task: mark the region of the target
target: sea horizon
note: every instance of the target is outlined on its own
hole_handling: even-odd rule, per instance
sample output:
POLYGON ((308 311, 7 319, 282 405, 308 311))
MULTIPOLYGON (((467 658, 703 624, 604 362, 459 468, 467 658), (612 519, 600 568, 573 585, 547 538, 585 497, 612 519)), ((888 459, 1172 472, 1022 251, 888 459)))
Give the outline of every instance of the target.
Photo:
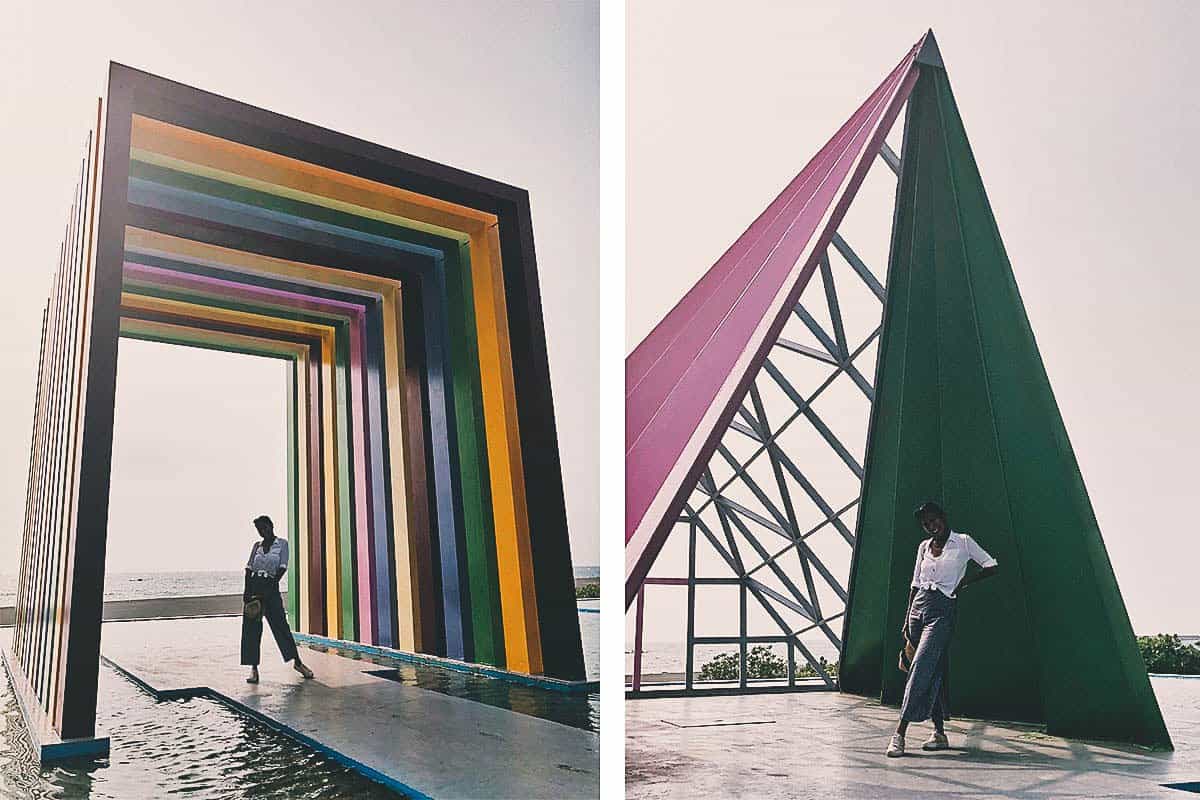
MULTIPOLYGON (((243 570, 189 570, 108 572, 105 577, 104 600, 109 601, 234 594, 242 592, 243 570)), ((16 601, 17 575, 13 573, 0 573, 0 607, 14 606, 16 601)), ((599 578, 600 572, 598 565, 581 565, 574 567, 574 578, 599 578)))

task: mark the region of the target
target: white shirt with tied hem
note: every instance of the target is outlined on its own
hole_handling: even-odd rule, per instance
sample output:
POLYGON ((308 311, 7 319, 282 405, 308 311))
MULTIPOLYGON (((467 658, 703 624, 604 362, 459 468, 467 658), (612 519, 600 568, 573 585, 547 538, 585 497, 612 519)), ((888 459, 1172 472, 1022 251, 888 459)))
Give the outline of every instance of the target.
POLYGON ((985 568, 997 565, 998 561, 989 554, 969 535, 951 531, 940 556, 934 556, 929 550, 929 539, 923 540, 918 547, 911 587, 921 589, 936 589, 949 598, 954 598, 956 589, 966 572, 968 562, 972 560, 985 568))
POLYGON ((269 547, 264 549, 262 541, 254 543, 247 567, 255 575, 264 577, 277 578, 280 568, 286 568, 288 564, 288 545, 286 540, 276 536, 269 547))

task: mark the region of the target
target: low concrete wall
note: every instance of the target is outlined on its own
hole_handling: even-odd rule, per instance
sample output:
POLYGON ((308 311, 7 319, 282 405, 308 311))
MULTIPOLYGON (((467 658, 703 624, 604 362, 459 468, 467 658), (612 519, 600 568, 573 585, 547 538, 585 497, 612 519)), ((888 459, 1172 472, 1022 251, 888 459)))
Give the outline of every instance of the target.
MULTIPOLYGON (((108 621, 165 618, 218 616, 236 616, 242 612, 242 598, 240 594, 143 599, 104 602, 103 620, 108 621)), ((0 607, 0 628, 14 625, 15 607, 0 607)))
MULTIPOLYGON (((103 621, 217 616, 236 616, 242 612, 242 599, 240 594, 206 596, 159 598, 112 601, 104 602, 103 621)), ((0 627, 11 627, 14 623, 15 609, 11 606, 0 607, 0 627)), ((576 578, 576 587, 599 583, 599 578, 576 578)), ((283 593, 285 601, 287 596, 283 593)))

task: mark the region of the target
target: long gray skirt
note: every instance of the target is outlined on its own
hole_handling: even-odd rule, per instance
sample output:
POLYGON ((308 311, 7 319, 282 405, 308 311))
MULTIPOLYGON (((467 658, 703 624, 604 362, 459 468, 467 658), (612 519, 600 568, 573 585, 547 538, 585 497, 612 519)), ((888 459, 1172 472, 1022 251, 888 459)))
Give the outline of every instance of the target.
POLYGON ((916 594, 906 622, 909 640, 917 647, 908 675, 901 711, 901 719, 910 722, 920 722, 932 718, 936 723, 949 719, 948 692, 949 648, 953 633, 956 614, 956 600, 948 597, 936 589, 921 589, 916 594))

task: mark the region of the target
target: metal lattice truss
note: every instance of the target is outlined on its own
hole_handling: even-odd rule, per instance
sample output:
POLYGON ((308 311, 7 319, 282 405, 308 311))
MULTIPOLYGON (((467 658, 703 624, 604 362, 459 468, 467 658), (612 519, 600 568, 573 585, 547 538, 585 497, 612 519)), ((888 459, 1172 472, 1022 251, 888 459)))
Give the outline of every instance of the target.
MULTIPOLYGON (((708 691, 729 692, 836 687, 836 673, 813 645, 814 638, 841 653, 840 631, 847 601, 845 578, 854 544, 854 518, 861 489, 866 423, 873 400, 874 348, 881 334, 885 286, 839 232, 819 260, 820 282, 812 281, 791 310, 791 317, 744 396, 735 416, 685 504, 670 540, 687 542, 687 578, 648 575, 637 596, 632 690, 646 695, 657 690, 642 682, 643 623, 646 586, 687 587, 686 663, 682 684, 672 691, 706 691, 695 686, 698 647, 737 646, 737 682, 708 683, 708 691), (722 586, 738 592, 738 631, 699 635, 697 631, 699 590, 722 586), (832 388, 849 386, 864 400, 851 410, 862 430, 856 440, 838 433, 842 425, 829 423, 818 409, 832 388), (784 646, 787 653, 786 680, 754 681, 746 664, 753 645, 784 646), (857 300, 869 296, 877 302, 866 315, 859 301, 858 331, 844 318, 838 283, 856 282, 857 300), (766 615, 776 632, 756 635, 751 632, 751 615, 766 615), (808 474, 811 465, 824 459, 824 481, 808 474), (830 461, 844 474, 830 480, 830 461)), ((900 159, 884 142, 878 156, 897 177, 900 159)))

